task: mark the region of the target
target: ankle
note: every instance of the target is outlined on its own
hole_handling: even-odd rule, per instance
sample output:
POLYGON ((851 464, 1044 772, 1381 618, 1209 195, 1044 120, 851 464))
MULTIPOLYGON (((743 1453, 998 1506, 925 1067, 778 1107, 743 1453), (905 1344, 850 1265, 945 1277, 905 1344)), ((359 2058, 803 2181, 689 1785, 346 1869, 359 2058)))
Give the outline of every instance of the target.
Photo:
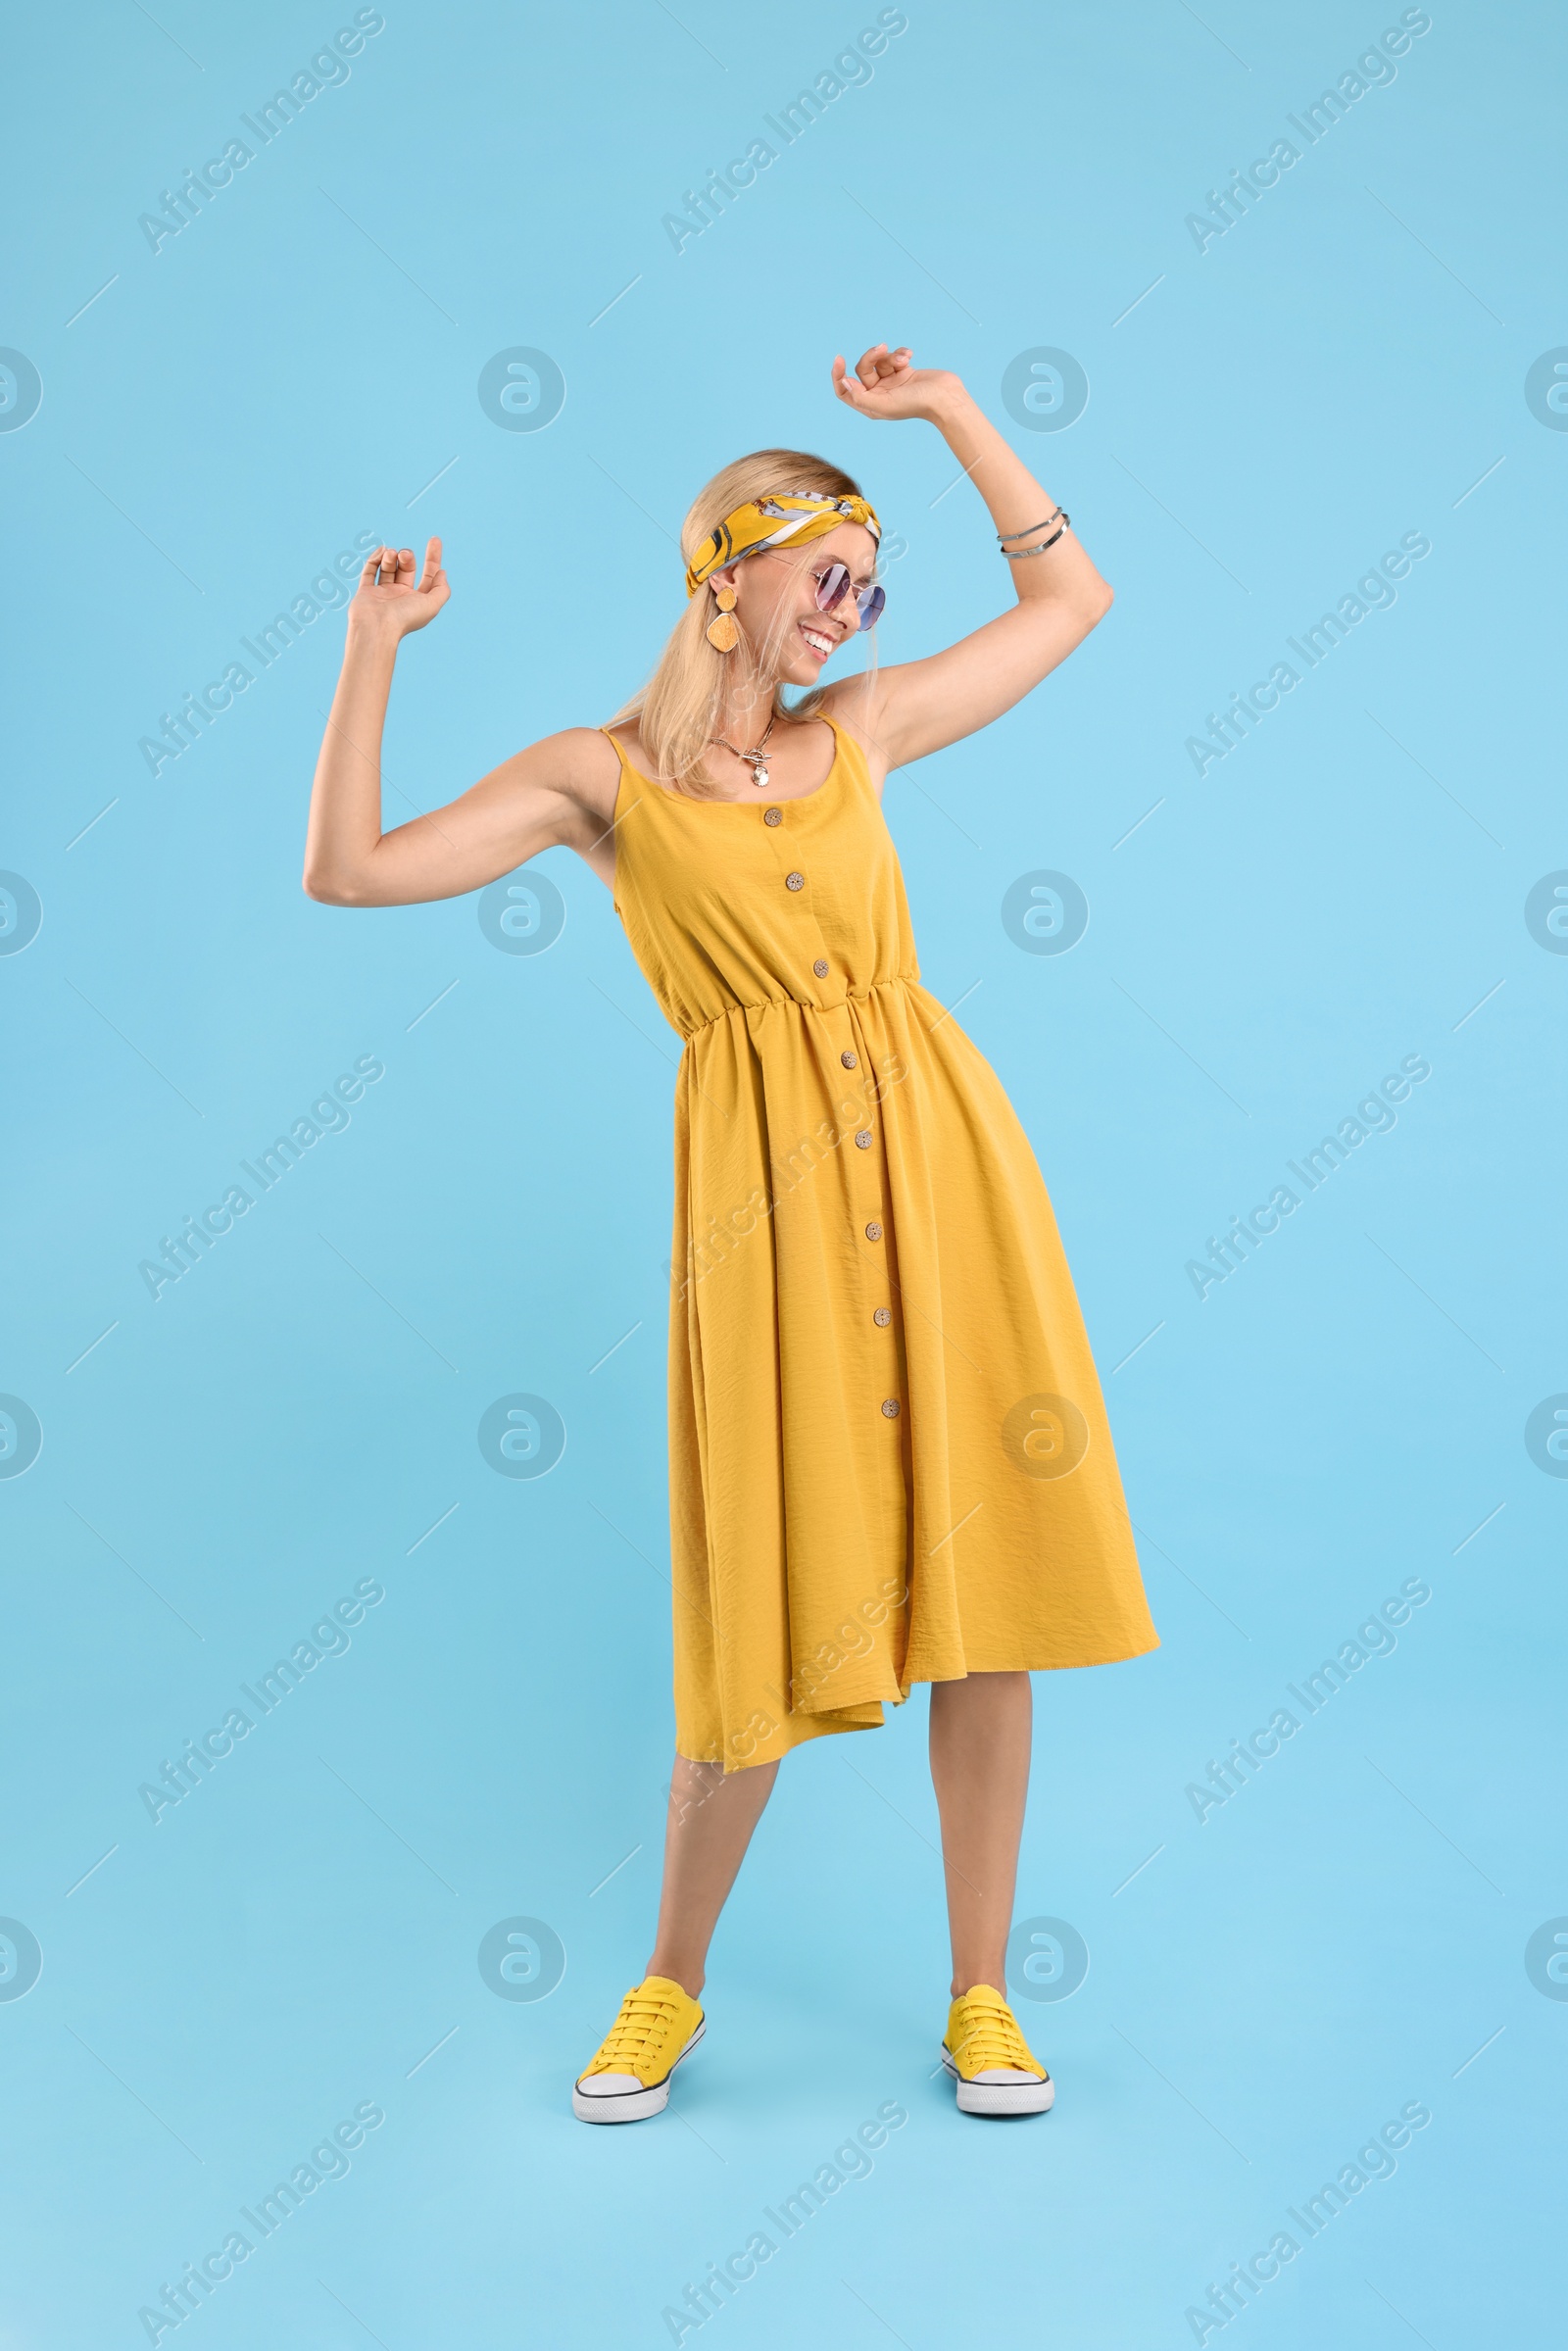
POLYGON ((706 1979, 704 1969, 700 1966, 694 1968, 675 1958, 666 1958, 657 1951, 649 1960, 645 1973, 648 1976, 658 1976, 676 1983, 693 2001, 699 2000, 706 1979))

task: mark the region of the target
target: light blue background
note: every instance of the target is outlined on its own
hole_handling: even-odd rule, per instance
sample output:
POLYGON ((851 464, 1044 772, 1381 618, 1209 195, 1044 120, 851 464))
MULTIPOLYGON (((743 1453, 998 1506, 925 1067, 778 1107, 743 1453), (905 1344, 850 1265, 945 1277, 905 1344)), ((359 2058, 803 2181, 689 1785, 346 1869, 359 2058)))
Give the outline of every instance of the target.
POLYGON ((41 372, 42 408, 1 442, 18 694, 1 858, 41 896, 40 934, 0 967, 12 1118, 3 1387, 40 1416, 42 1455, 1 1490, 8 1847, 0 1905, 41 1942, 42 1978, 0 2013, 7 2124, 6 2346, 99 2351, 147 2340, 136 2315, 363 2100, 387 2120, 189 2324, 209 2350, 667 2342, 662 2313, 887 2100, 910 2120, 703 2332, 737 2346, 1029 2341, 1121 2351, 1193 2342, 1185 2314, 1410 2100, 1433 2121, 1236 2322, 1255 2347, 1537 2340, 1561 2197, 1565 2005, 1531 1985, 1526 1938, 1568 1907, 1560 1810, 1563 1484, 1526 1453, 1526 1417, 1568 1384, 1561 1335, 1562 1006, 1568 964, 1526 930, 1526 893, 1568 859, 1556 746, 1564 438, 1526 407, 1526 369, 1561 343, 1561 17, 1434 1, 1431 31, 1235 226, 1200 253, 1184 220, 1399 17, 1396 7, 931 5, 714 225, 676 255, 660 220, 876 16, 871 6, 406 7, 184 232, 152 253, 137 219, 349 19, 294 1, 249 14, 167 0, 14 26, 8 344, 41 372), (388 822, 449 797, 527 739, 609 714, 645 673, 681 602, 672 539, 695 487, 745 448, 792 441, 848 464, 908 549, 890 568, 883 661, 926 654, 996 612, 1007 591, 985 516, 928 427, 873 428, 831 402, 828 362, 883 336, 958 371, 1037 468, 1118 591, 1105 625, 1029 704, 889 787, 926 977, 1003 1073, 1051 1185, 1104 1383, 1163 1648, 1130 1667, 1044 1678, 1017 1911, 1070 1921, 1092 1957, 1072 1998, 1019 2009, 1060 2083, 1049 2121, 990 2130, 958 2119, 935 2067, 948 1969, 920 1696, 878 1737, 814 1744, 789 1763, 712 1954, 709 2045, 647 2130, 583 2131, 567 2092, 650 1945, 670 1729, 662 1406, 672 1041, 587 869, 552 852, 566 927, 541 956, 497 953, 467 901, 369 914, 314 906, 298 888, 308 786, 342 633, 323 616, 156 781, 136 746, 360 533, 445 537, 453 606, 403 657, 386 746, 388 822), (153 1826, 136 1789, 362 1578, 386 1598, 203 1787, 153 1826), (1183 1267, 1408 1053, 1433 1074, 1244 1269, 1200 1301, 1183 1267), (1200 778, 1183 743, 1409 530, 1433 552, 1245 744, 1200 778), (1411 1576, 1433 1597, 1243 1792, 1200 1823, 1184 1790, 1411 1576), (136 1267, 363 1054, 385 1077, 156 1304, 136 1267), (475 1442, 485 1407, 514 1391, 546 1396, 566 1424, 564 1458, 540 1482, 495 1476, 475 1442), (1001 405, 1007 363, 1040 344, 1072 352, 1093 388, 1071 430, 1028 432, 1001 405), (517 344, 552 355, 568 392, 547 431, 499 431, 475 394, 485 362, 517 344), (1001 924, 1007 886, 1040 867, 1074 877, 1092 919, 1069 955, 1023 955, 1001 924), (503 2001, 479 1978, 480 1937, 516 1914, 553 1927, 567 1968, 547 2000, 503 2001))

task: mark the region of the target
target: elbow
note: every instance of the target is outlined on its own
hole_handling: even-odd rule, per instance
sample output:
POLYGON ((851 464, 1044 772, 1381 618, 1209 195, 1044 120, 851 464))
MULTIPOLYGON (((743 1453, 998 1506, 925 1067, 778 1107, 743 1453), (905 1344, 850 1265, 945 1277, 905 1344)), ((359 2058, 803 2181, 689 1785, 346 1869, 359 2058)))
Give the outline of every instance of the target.
POLYGON ((359 903, 354 893, 341 882, 318 867, 308 864, 302 877, 302 885, 305 895, 317 903, 332 906, 351 906, 359 903))
POLYGON ((1072 624, 1076 632, 1074 645, 1082 644, 1106 614, 1113 601, 1113 593, 1107 583, 1097 578, 1094 584, 1073 600, 1072 624))

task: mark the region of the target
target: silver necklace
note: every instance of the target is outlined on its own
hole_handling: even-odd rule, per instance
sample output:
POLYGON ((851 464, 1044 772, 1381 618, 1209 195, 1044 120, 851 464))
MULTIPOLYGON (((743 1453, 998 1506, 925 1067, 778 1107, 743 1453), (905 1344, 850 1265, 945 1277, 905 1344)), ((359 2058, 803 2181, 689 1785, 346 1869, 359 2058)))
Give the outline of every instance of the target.
POLYGON ((757 746, 747 750, 737 749, 722 738, 713 738, 721 747, 731 751, 732 756, 747 762, 752 767, 752 780, 757 788, 765 790, 769 783, 769 772, 764 754, 765 746, 776 722, 776 710, 769 718, 768 724, 757 746))

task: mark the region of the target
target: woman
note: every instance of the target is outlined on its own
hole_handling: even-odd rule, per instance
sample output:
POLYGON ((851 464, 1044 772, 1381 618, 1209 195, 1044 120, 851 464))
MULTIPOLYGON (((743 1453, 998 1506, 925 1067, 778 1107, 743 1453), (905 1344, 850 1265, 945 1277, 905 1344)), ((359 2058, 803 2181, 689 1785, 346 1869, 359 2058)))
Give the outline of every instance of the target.
POLYGON ((349 611, 345 661, 316 775, 304 878, 310 896, 355 907, 433 900, 480 888, 554 845, 570 846, 610 886, 635 955, 685 1047, 677 1087, 669 1401, 676 1736, 657 1946, 572 2098, 582 2121, 636 2121, 663 2109, 673 2067, 700 2039, 707 1946, 784 1753, 802 1739, 876 1727, 917 1681, 930 1682, 930 1760, 941 1819, 954 1968, 943 2060, 966 2113, 1039 2113, 1054 2095, 1005 2001, 1004 1965, 1030 1760, 1031 1670, 1125 1659, 1154 1646, 1095 1368, 1042 1178, 998 1079, 918 975, 900 868, 879 806, 886 774, 980 728, 1020 700, 1085 638, 1112 598, 1068 522, 956 379, 882 344, 832 371, 837 397, 861 416, 934 423, 989 509, 1016 596, 1011 608, 940 655, 822 685, 825 663, 881 610, 875 512, 847 473, 804 453, 768 450, 726 467, 698 497, 681 534, 689 603, 647 688, 606 729, 572 728, 519 751, 448 807, 382 834, 379 749, 397 646, 448 601, 439 544, 371 554, 349 611))

